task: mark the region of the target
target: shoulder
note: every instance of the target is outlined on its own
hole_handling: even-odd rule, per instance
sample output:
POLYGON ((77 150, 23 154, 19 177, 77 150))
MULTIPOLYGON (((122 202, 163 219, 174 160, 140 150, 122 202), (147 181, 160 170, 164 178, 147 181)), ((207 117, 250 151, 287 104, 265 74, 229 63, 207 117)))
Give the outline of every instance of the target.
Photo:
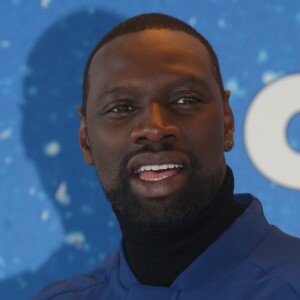
POLYGON ((90 299, 88 295, 92 294, 96 290, 101 293, 101 290, 105 290, 107 284, 107 280, 109 277, 112 270, 118 266, 118 252, 109 255, 104 261, 101 266, 97 268, 91 272, 78 275, 72 278, 55 282, 49 285, 42 289, 39 293, 34 296, 31 300, 69 300, 90 299))
POLYGON ((251 263, 267 274, 286 283, 288 285, 300 296, 300 239, 289 235, 283 232, 275 226, 272 225, 270 229, 253 253, 250 258, 251 263))
POLYGON ((242 203, 247 206, 245 212, 242 216, 247 215, 252 217, 247 219, 247 226, 255 226, 256 230, 254 233, 260 229, 262 236, 260 237, 258 242, 246 261, 254 267, 264 273, 269 279, 278 280, 283 284, 287 286, 300 296, 300 239, 296 237, 288 235, 275 226, 268 223, 264 216, 262 206, 259 200, 250 194, 239 194, 235 196, 235 200, 242 203))

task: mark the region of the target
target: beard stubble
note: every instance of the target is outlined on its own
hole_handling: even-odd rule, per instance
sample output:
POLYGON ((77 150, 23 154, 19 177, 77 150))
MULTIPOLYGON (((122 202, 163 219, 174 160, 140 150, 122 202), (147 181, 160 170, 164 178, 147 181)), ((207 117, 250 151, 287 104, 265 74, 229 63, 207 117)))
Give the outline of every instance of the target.
POLYGON ((103 187, 105 193, 118 219, 122 219, 145 232, 153 234, 166 234, 175 233, 184 229, 185 225, 189 224, 195 220, 207 206, 211 203, 218 191, 223 179, 222 169, 210 174, 203 174, 201 164, 193 153, 186 153, 190 161, 190 171, 188 177, 186 186, 174 194, 167 197, 158 198, 149 200, 138 196, 134 194, 130 186, 127 170, 127 164, 132 157, 140 153, 157 153, 161 151, 172 151, 173 147, 169 144, 163 143, 154 149, 151 145, 146 145, 141 149, 125 156, 121 163, 119 173, 113 184, 109 187, 103 187))

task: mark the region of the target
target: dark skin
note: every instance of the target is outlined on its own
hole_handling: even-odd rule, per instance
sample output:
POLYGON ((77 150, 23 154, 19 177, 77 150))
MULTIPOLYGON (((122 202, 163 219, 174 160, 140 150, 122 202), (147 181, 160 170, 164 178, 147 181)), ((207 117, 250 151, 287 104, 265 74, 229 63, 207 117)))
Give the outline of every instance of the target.
POLYGON ((136 198, 135 205, 140 209, 130 216, 130 212, 124 212, 131 203, 123 207, 110 199, 114 208, 137 224, 151 215, 148 222, 159 223, 174 214, 171 208, 177 206, 181 216, 174 223, 179 222, 194 210, 201 210, 212 200, 222 183, 226 170, 224 154, 228 144, 233 142, 234 121, 229 102, 230 91, 221 92, 216 80, 208 51, 197 38, 182 32, 159 29, 152 29, 124 35, 109 42, 100 49, 93 58, 89 72, 90 87, 87 100, 86 115, 79 110, 81 118, 79 138, 85 161, 89 165, 95 166, 104 189, 107 193, 117 189, 122 182, 126 182, 128 193, 127 198, 136 198), (181 213, 184 207, 185 196, 194 177, 198 177, 198 204, 185 213, 181 213), (160 172, 148 171, 137 174, 141 167, 169 165, 168 169, 160 172), (140 220, 134 220, 135 215, 141 215, 140 220))

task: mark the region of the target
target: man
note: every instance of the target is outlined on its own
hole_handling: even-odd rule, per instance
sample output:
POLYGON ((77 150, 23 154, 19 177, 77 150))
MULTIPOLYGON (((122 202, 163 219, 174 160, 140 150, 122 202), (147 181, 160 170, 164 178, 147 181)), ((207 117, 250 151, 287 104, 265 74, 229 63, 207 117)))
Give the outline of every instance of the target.
POLYGON ((84 85, 84 100, 79 112, 81 120, 79 134, 80 145, 86 163, 95 167, 104 190, 120 223, 123 239, 119 250, 109 256, 101 266, 92 272, 53 284, 42 291, 34 299, 64 300, 75 299, 126 299, 130 300, 165 299, 300 299, 300 241, 283 233, 266 222, 259 201, 249 194, 233 195, 233 175, 224 158, 224 151, 230 151, 233 146, 234 119, 228 102, 230 93, 224 90, 217 58, 211 46, 206 39, 188 25, 174 18, 159 14, 145 14, 130 19, 116 27, 103 38, 93 52, 87 64, 84 85))

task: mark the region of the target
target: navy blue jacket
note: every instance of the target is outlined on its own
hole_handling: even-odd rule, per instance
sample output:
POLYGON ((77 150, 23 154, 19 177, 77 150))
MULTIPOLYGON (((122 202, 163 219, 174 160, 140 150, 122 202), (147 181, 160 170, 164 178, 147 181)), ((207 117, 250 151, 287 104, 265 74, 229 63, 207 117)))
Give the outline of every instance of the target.
POLYGON ((235 201, 250 203, 244 213, 201 255, 186 269, 179 276, 170 287, 158 287, 141 285, 135 277, 127 263, 122 246, 119 251, 109 256, 102 265, 91 273, 79 275, 71 279, 58 282, 43 289, 33 300, 142 300, 224 300, 260 300, 264 299, 277 300, 287 299, 289 300, 300 299, 300 239, 288 235, 282 232, 276 227, 268 224, 264 216, 260 202, 249 194, 235 195, 235 201))

